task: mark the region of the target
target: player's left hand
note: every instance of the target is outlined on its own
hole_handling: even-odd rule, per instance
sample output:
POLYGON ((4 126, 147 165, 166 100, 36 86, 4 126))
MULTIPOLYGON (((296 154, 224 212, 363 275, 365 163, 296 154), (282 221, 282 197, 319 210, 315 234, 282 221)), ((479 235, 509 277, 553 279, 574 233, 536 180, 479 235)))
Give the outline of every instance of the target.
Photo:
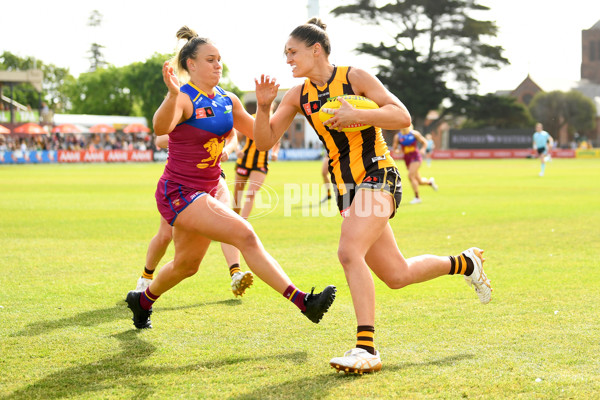
POLYGON ((340 103, 340 107, 337 109, 326 109, 327 114, 334 114, 334 116, 329 119, 325 122, 328 127, 335 130, 341 131, 344 127, 352 125, 356 122, 356 110, 349 102, 342 98, 339 98, 340 103))

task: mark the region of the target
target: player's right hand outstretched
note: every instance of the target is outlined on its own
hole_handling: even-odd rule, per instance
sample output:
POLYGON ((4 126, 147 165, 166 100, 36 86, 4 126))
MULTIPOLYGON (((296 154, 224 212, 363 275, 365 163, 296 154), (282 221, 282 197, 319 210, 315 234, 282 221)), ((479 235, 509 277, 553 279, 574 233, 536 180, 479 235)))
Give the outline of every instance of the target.
POLYGON ((180 91, 180 87, 178 79, 175 73, 173 68, 167 60, 163 65, 162 73, 164 81, 168 89, 169 93, 174 95, 178 95, 180 91))
POLYGON ((267 75, 262 74, 259 80, 255 78, 255 92, 258 106, 266 106, 270 107, 272 102, 274 101, 277 95, 278 91, 280 85, 276 83, 276 79, 271 77, 267 75))

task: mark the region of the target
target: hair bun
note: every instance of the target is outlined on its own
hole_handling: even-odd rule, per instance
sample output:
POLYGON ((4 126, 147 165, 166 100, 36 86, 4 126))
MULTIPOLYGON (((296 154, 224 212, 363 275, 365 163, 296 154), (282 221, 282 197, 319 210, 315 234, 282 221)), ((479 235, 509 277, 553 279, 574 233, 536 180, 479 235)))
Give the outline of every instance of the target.
POLYGON ((315 25, 317 26, 323 30, 326 30, 327 25, 319 18, 317 17, 313 17, 306 23, 309 24, 315 25))
POLYGON ((189 40, 193 38, 198 36, 198 34, 192 29, 187 26, 183 26, 177 31, 176 35, 177 39, 184 39, 189 40))

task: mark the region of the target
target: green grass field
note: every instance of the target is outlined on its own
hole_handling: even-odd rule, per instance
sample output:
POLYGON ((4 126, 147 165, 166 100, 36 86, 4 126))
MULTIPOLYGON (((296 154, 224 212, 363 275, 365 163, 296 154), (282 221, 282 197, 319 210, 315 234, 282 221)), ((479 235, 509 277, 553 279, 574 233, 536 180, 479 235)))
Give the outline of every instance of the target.
MULTIPOLYGON (((484 307, 459 276, 451 276, 393 291, 377 280, 376 344, 385 365, 380 373, 362 376, 337 375, 327 362, 354 346, 356 325, 349 293, 336 253, 341 217, 322 215, 301 202, 291 205, 284 201, 285 183, 320 184, 320 162, 281 162, 272 164, 265 191, 280 199, 272 213, 257 207, 260 216, 250 220, 269 252, 278 260, 297 286, 305 290, 330 284, 338 286, 338 297, 320 325, 311 324, 296 308, 258 279, 241 300, 231 296, 227 266, 218 245, 213 243, 198 273, 161 297, 154 307, 152 330, 135 331, 124 298, 141 273, 148 243, 160 222, 153 195, 162 164, 40 165, 0 166, 0 399, 168 399, 172 398, 243 399, 374 399, 381 398, 442 399, 470 398, 573 399, 600 398, 600 160, 555 159, 546 169, 546 176, 540 179, 537 160, 495 160, 434 161, 431 167, 422 166, 423 176, 435 175, 440 191, 422 188, 423 205, 407 205, 412 198, 403 163, 399 166, 404 178, 404 200, 391 224, 405 257, 426 253, 452 255, 474 245, 485 249, 486 271, 494 286, 493 301, 484 307)), ((224 170, 233 177, 233 163, 225 163, 224 170)), ((174 256, 172 246, 163 261, 174 256)))

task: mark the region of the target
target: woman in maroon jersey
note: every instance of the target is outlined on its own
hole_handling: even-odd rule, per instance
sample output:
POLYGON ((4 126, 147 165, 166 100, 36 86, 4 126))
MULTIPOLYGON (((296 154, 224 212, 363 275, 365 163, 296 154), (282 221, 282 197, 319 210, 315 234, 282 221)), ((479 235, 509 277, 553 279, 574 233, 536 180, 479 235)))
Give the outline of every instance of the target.
POLYGON ((185 71, 189 76, 188 83, 180 86, 179 80, 169 62, 164 63, 162 72, 168 93, 152 119, 156 135, 169 135, 169 157, 155 194, 158 209, 164 219, 173 226, 173 238, 175 253, 173 263, 160 269, 158 275, 144 292, 129 291, 126 300, 133 313, 134 326, 139 329, 152 327, 150 319, 153 303, 164 293, 186 278, 195 274, 212 240, 231 244, 239 249, 253 273, 278 292, 295 304, 311 321, 318 323, 335 298, 335 287, 329 286, 319 294, 307 294, 297 289, 276 261, 266 251, 250 224, 214 197, 221 173, 220 160, 225 139, 235 128, 252 139, 254 118, 246 112, 237 96, 218 87, 223 68, 219 51, 208 39, 200 37, 185 25, 177 33, 177 38, 188 41, 179 51, 175 64, 180 71, 185 71))

